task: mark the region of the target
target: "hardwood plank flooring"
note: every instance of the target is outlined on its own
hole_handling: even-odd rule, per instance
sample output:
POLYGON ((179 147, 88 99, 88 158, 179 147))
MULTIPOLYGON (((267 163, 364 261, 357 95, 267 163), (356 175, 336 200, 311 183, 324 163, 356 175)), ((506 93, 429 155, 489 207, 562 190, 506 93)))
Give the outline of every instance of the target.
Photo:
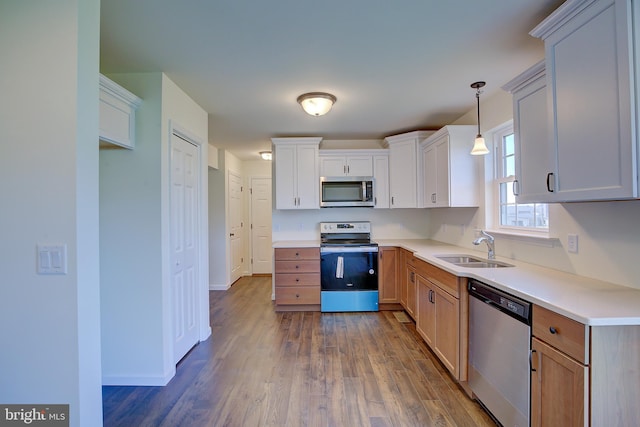
POLYGON ((212 337, 199 344, 179 363, 176 376, 164 387, 103 386, 104 426, 113 426, 279 426, 373 427, 408 426, 496 426, 476 402, 468 399, 418 335, 414 323, 400 323, 391 312, 363 313, 275 312, 271 297, 271 277, 244 277, 228 291, 210 291, 212 337))

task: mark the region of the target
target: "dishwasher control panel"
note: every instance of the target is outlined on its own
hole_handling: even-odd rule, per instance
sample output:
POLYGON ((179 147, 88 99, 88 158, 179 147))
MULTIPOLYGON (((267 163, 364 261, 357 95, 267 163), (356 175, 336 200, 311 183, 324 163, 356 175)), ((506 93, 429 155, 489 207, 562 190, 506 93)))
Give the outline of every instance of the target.
POLYGON ((526 301, 485 284, 474 280, 470 280, 468 286, 469 294, 487 303, 495 306, 502 311, 509 314, 525 323, 530 324, 531 316, 531 304, 526 301))

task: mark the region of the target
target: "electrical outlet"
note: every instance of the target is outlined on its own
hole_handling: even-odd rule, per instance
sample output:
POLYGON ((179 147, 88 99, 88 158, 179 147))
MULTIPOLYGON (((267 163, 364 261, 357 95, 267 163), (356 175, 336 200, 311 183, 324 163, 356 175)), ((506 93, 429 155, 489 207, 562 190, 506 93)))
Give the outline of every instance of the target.
POLYGON ((578 252, 578 235, 576 234, 568 234, 567 239, 567 249, 569 253, 572 253, 577 254, 578 252))

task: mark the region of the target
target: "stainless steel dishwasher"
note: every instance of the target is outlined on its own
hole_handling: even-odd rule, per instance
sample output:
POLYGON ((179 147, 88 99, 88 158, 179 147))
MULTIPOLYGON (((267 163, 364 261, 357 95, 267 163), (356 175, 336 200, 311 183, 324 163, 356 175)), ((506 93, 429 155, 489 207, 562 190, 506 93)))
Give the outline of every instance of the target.
POLYGON ((499 423, 506 427, 527 427, 530 423, 530 365, 529 358, 531 346, 531 304, 476 280, 471 279, 468 284, 469 302, 469 385, 478 400, 492 415, 499 423))

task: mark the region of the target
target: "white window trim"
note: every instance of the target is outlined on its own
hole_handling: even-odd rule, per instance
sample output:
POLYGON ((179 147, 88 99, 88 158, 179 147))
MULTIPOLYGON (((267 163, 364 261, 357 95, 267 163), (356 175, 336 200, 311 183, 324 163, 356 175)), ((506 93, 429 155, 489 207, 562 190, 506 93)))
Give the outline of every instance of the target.
POLYGON ((488 232, 500 235, 515 240, 520 240, 549 247, 555 246, 559 239, 549 234, 549 228, 545 229, 535 228, 505 226, 500 224, 500 196, 499 187, 500 183, 510 182, 516 179, 514 175, 502 178, 498 178, 498 172, 502 166, 498 165, 502 160, 502 151, 500 147, 501 139, 504 134, 509 131, 514 132, 513 120, 510 120, 488 132, 492 146, 493 158, 491 181, 492 192, 491 203, 491 223, 487 224, 488 232))

